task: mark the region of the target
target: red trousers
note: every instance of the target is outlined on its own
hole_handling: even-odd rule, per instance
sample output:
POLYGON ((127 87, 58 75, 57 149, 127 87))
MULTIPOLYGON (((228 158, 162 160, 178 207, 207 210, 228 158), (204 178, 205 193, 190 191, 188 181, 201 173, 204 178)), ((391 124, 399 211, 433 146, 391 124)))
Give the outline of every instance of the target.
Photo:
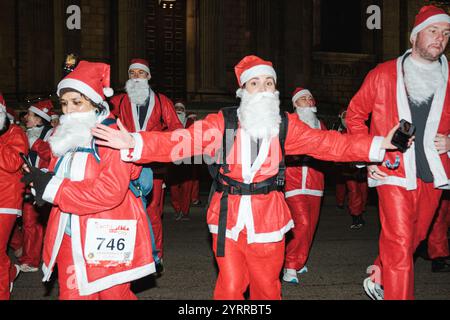
POLYGON ((155 243, 158 251, 158 257, 161 258, 163 257, 163 237, 162 216, 163 212, 164 200, 163 179, 159 177, 155 177, 153 181, 153 188, 150 196, 151 198, 149 205, 147 207, 147 213, 150 219, 155 239, 155 243))
POLYGON ((71 237, 64 235, 63 241, 59 252, 56 261, 58 268, 59 296, 59 300, 137 300, 137 298, 130 289, 130 283, 121 284, 91 295, 84 296, 80 296, 78 290, 75 270, 73 260, 72 254, 71 237))
POLYGON ((377 187, 379 199, 379 210, 381 225, 381 232, 379 242, 379 256, 374 265, 378 267, 373 276, 373 280, 384 286, 384 299, 389 300, 414 300, 414 272, 413 255, 421 241, 425 239, 439 203, 442 191, 434 188, 433 183, 426 183, 417 179, 417 190, 409 191, 401 187, 388 185, 377 187))
POLYGON ((305 266, 307 261, 317 225, 319 217, 322 197, 306 195, 300 195, 295 197, 287 198, 286 200, 291 212, 295 227, 292 230, 292 238, 287 242, 284 266, 285 268, 299 270, 305 266))
MULTIPOLYGON (((250 300, 281 300, 281 285, 279 277, 283 264, 285 245, 285 240, 275 243, 265 243, 247 244, 247 237, 246 232, 242 231, 237 242, 227 238, 225 245, 225 257, 216 257, 219 272, 214 293, 214 300, 243 300, 248 287, 250 288, 250 300)), ((216 256, 216 251, 217 235, 213 234, 213 249, 216 256)))
POLYGON ((33 267, 39 267, 41 259, 41 254, 43 242, 44 232, 44 228, 43 224, 39 220, 39 214, 34 206, 30 203, 24 203, 23 208, 23 255, 19 260, 21 264, 27 264, 33 267))
POLYGON ((447 234, 449 226, 447 220, 450 215, 449 211, 450 209, 450 201, 447 199, 442 199, 439 207, 437 216, 435 220, 428 238, 428 254, 431 259, 446 257, 450 256, 448 239, 447 234))
POLYGON ((176 213, 182 212, 184 215, 188 215, 191 203, 191 198, 193 182, 192 180, 187 180, 177 184, 171 185, 170 189, 171 191, 171 199, 172 205, 176 213))
POLYGON ((23 248, 23 232, 20 227, 16 224, 15 224, 9 244, 10 247, 15 251, 20 249, 23 248))
POLYGON ((346 194, 348 190, 348 205, 349 211, 352 216, 360 216, 366 209, 367 200, 368 196, 368 186, 367 181, 361 181, 357 179, 347 178, 341 178, 336 185, 336 201, 338 206, 344 206, 346 194))
POLYGON ((16 221, 16 215, 0 214, 0 300, 9 300, 10 296, 10 283, 15 279, 16 270, 14 266, 11 262, 7 254, 7 251, 9 239, 16 221))

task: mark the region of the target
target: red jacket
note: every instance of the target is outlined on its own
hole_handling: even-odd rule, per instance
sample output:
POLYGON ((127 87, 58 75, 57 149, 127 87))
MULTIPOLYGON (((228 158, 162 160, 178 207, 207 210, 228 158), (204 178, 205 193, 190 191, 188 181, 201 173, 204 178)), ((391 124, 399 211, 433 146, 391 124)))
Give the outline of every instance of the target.
MULTIPOLYGON (((412 122, 403 76, 403 58, 412 51, 408 50, 405 55, 395 60, 389 61, 379 65, 369 73, 360 89, 350 103, 346 117, 347 126, 350 134, 367 133, 369 130, 365 123, 371 113, 370 133, 376 135, 386 135, 402 119, 412 122)), ((450 89, 448 80, 449 74, 449 64, 444 54, 441 59, 443 73, 446 81, 444 85, 439 88, 435 94, 425 131, 425 151, 434 179, 435 188, 450 189, 449 181, 450 173, 450 160, 447 154, 439 155, 434 145, 434 139, 437 133, 450 135, 450 89)), ((384 161, 388 160, 393 164, 398 156, 401 160, 398 170, 390 170, 384 166, 379 165, 379 169, 389 175, 387 179, 380 181, 369 178, 369 186, 373 187, 385 184, 401 186, 409 190, 415 190, 417 186, 416 167, 414 145, 404 153, 398 152, 387 152, 384 161)))
MULTIPOLYGON (((142 132, 134 135, 136 142, 136 147, 132 150, 122 150, 122 159, 126 161, 136 161, 143 163, 155 161, 160 162, 170 162, 190 156, 203 154, 214 156, 216 151, 221 147, 224 130, 224 120, 221 112, 216 114, 210 114, 203 120, 197 121, 194 125, 187 129, 164 133, 158 132, 142 132)), ((289 209, 284 199, 284 194, 280 192, 272 192, 266 195, 242 196, 229 194, 228 203, 227 237, 236 240, 243 229, 247 229, 248 243, 264 243, 281 241, 286 233, 294 226, 289 209)), ((289 121, 285 147, 286 155, 306 154, 321 160, 340 161, 372 161, 380 156, 381 137, 374 138, 366 135, 361 135, 354 137, 342 135, 335 131, 324 131, 312 129, 298 119, 298 115, 288 115, 289 121)), ((235 180, 247 183, 260 182, 276 175, 281 157, 281 151, 278 138, 266 139, 262 142, 259 155, 251 168, 250 138, 246 131, 239 129, 228 159, 230 172, 228 176, 235 180)), ((207 222, 212 233, 217 233, 219 216, 219 212, 221 193, 215 193, 211 201, 207 216, 207 222)))
MULTIPOLYGON (((71 237, 77 284, 81 295, 87 295, 98 292, 119 284, 129 282, 146 276, 155 272, 155 266, 152 255, 149 227, 146 213, 141 204, 141 200, 135 197, 129 189, 130 178, 134 179, 138 177, 140 169, 132 164, 121 161, 119 151, 107 148, 99 147, 100 163, 91 153, 77 152, 68 152, 62 159, 52 157, 49 170, 53 171, 60 160, 60 164, 56 173, 46 188, 43 198, 54 205, 50 215, 44 242, 43 255, 43 261, 44 281, 49 281, 65 230, 69 218, 71 226, 71 237), (92 256, 92 252, 86 250, 88 230, 88 225, 96 223, 94 219, 99 219, 110 224, 119 223, 129 220, 136 224, 135 243, 132 260, 127 262, 107 261, 89 261, 92 256), (70 166, 70 178, 62 178, 64 171, 68 171, 66 166, 70 166)), ((119 243, 113 244, 119 248, 119 243)), ((95 242, 95 246, 102 244, 95 242)))
POLYGON ((182 128, 184 127, 179 120, 173 105, 172 101, 162 94, 158 94, 160 99, 158 101, 157 94, 152 92, 150 99, 149 106, 147 114, 147 118, 143 128, 140 128, 137 111, 135 105, 132 105, 127 94, 121 94, 111 98, 110 102, 113 106, 113 110, 112 112, 116 117, 120 119, 125 126, 130 132, 149 131, 171 131, 182 128))
MULTIPOLYGON (((286 166, 287 164, 286 172, 285 195, 286 198, 302 195, 323 196, 324 186, 324 175, 321 167, 322 163, 319 161, 308 156, 291 156, 286 158, 286 166)), ((321 130, 326 130, 326 126, 321 122, 321 130)))
POLYGON ((24 184, 20 181, 22 177, 22 169, 23 161, 19 155, 19 153, 28 154, 28 140, 26 135, 21 128, 11 123, 9 130, 0 136, 0 214, 6 214, 21 215, 22 211, 23 194, 24 190, 24 184))

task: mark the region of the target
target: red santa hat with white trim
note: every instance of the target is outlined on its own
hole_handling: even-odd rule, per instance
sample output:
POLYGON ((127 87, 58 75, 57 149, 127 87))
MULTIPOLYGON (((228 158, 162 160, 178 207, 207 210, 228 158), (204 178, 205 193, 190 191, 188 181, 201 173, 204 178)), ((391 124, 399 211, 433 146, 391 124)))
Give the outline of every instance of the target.
POLYGON ((415 19, 414 29, 412 30, 410 40, 413 41, 419 32, 431 25, 437 23, 445 22, 450 24, 450 16, 442 9, 432 5, 428 5, 421 8, 415 19))
POLYGON ((255 77, 263 75, 268 75, 273 77, 276 83, 277 79, 277 76, 272 64, 270 61, 266 61, 254 55, 250 55, 243 58, 235 67, 235 73, 238 81, 239 87, 243 87, 246 82, 255 77))
POLYGON ((49 122, 51 121, 51 112, 53 108, 53 105, 51 100, 49 99, 45 99, 47 100, 42 100, 32 104, 28 109, 30 111, 34 113, 49 122))
POLYGON ((80 61, 77 67, 58 84, 57 91, 57 95, 60 96, 61 89, 74 89, 84 95, 96 104, 106 105, 105 98, 113 96, 114 92, 110 85, 110 65, 104 63, 96 62, 80 61))
POLYGON ((311 92, 307 89, 300 87, 299 87, 295 89, 292 95, 292 101, 295 108, 295 102, 300 98, 307 95, 311 95, 312 96, 311 92))
POLYGON ((150 65, 148 61, 146 59, 136 58, 137 59, 132 59, 128 70, 129 71, 133 69, 139 69, 144 71, 148 73, 149 74, 149 78, 151 78, 150 65))

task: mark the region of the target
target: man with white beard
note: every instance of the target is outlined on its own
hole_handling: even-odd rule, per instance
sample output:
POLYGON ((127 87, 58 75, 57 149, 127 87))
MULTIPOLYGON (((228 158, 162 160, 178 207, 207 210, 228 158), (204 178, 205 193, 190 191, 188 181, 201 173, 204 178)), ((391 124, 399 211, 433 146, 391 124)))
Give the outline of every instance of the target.
POLYGON ((443 10, 432 5, 423 7, 417 15, 410 39, 412 46, 403 56, 379 65, 368 74, 361 88, 352 100, 347 111, 346 122, 350 134, 367 133, 369 129, 365 123, 371 114, 370 132, 375 135, 386 134, 391 126, 404 119, 416 126, 415 141, 413 147, 403 153, 396 151, 387 153, 381 164, 368 166, 369 187, 377 187, 381 228, 379 247, 379 256, 374 265, 367 270, 373 274, 364 281, 364 289, 370 298, 392 300, 414 299, 414 268, 413 255, 420 242, 426 238, 441 197, 442 189, 450 189, 450 159, 447 153, 450 149, 450 125, 449 64, 443 53, 448 44, 450 33, 450 16, 443 10))
MULTIPOLYGON (((291 212, 294 223, 291 239, 287 242, 285 259, 284 263, 283 280, 288 283, 299 284, 298 275, 308 271, 306 264, 319 217, 324 188, 324 176, 321 162, 307 156, 291 156, 286 158, 286 175, 285 194, 286 202, 291 212)), ((326 126, 316 117, 317 109, 314 97, 308 89, 301 88, 297 88, 294 92, 292 97, 293 107, 300 120, 313 129, 327 130, 326 126)))
POLYGON ((49 140, 52 152, 48 174, 34 168, 22 179, 28 184, 32 181, 37 203, 46 202, 53 204, 46 231, 43 253, 44 282, 50 280, 55 264, 58 265, 59 299, 66 300, 134 300, 137 298, 130 289, 130 282, 154 273, 155 269, 147 215, 141 199, 130 190, 130 180, 138 178, 142 168, 120 161, 120 153, 116 150, 95 146, 91 130, 97 124, 107 120, 114 127, 114 119, 105 98, 113 95, 110 86, 110 66, 106 64, 81 61, 77 67, 58 84, 57 92, 64 115, 60 118, 60 124, 49 140))
MULTIPOLYGON (((183 127, 175 111, 172 101, 163 94, 154 92, 148 83, 151 78, 149 63, 146 59, 132 59, 128 70, 129 78, 126 84, 126 94, 120 94, 113 97, 110 101, 113 106, 113 114, 118 118, 130 132, 154 131, 172 131, 183 127)), ((154 163, 150 165, 153 171, 153 188, 149 197, 151 198, 147 209, 154 233, 156 245, 158 252, 158 256, 161 260, 163 256, 163 237, 162 218, 164 202, 164 177, 167 171, 165 165, 154 163)))
POLYGON ((188 129, 178 130, 174 133, 154 132, 143 132, 130 134, 119 121, 119 131, 98 124, 93 132, 98 144, 121 150, 123 161, 143 163, 158 161, 172 162, 192 156, 204 154, 214 157, 219 169, 216 192, 212 196, 207 215, 207 222, 213 237, 213 248, 219 269, 219 273, 214 294, 215 299, 242 299, 250 286, 250 300, 281 299, 281 286, 279 275, 283 267, 285 244, 285 235, 294 225, 289 208, 286 203, 282 192, 284 175, 279 176, 280 156, 304 154, 323 160, 336 161, 377 161, 383 157, 385 149, 395 148, 390 142, 396 126, 386 138, 363 135, 348 137, 335 132, 312 129, 300 120, 296 114, 280 114, 280 104, 279 93, 276 89, 277 75, 271 63, 255 56, 246 56, 234 69, 240 89, 236 94, 242 99, 239 108, 224 109, 218 113, 208 115, 204 120, 200 120, 188 129), (229 128, 225 128, 225 120, 230 120, 229 115, 235 119, 235 139, 230 141, 232 145, 226 145, 226 162, 222 163, 223 155, 218 158, 223 139, 233 138, 229 128), (280 144, 278 134, 286 131, 284 149, 280 144), (192 147, 184 149, 185 153, 174 152, 180 145, 192 147), (281 125, 283 118, 287 121, 287 131, 281 125))
POLYGON ((19 153, 28 154, 28 141, 26 135, 21 128, 9 121, 6 110, 6 104, 2 94, 0 94, 0 191, 0 289, 0 300, 9 300, 12 287, 12 283, 20 271, 19 266, 12 264, 7 254, 7 246, 12 231, 16 221, 16 217, 22 215, 22 208, 24 185, 20 180, 22 176, 21 170, 23 163, 19 153))
MULTIPOLYGON (((53 105, 51 100, 41 100, 31 105, 25 118, 27 130, 27 134, 30 147, 30 151, 28 157, 32 165, 40 169, 47 169, 51 158, 51 149, 48 140, 53 132, 53 128, 50 124, 53 105)), ((38 208, 33 204, 34 200, 28 187, 23 207, 23 253, 19 260, 20 264, 20 268, 22 272, 37 272, 41 261, 41 252, 44 235, 44 228, 42 221, 41 215, 47 215, 49 211, 48 206, 38 208)))

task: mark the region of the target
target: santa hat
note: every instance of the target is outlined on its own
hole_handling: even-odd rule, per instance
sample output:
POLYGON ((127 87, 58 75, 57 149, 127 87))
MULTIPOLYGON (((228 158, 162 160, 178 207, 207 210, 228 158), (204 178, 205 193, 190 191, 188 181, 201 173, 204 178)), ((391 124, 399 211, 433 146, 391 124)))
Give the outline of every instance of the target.
POLYGON ((59 119, 59 115, 56 113, 52 111, 50 113, 51 120, 59 119))
POLYGON ((105 97, 111 97, 114 93, 113 89, 110 86, 110 68, 109 64, 84 61, 80 61, 77 67, 58 84, 57 93, 60 97, 60 91, 67 88, 74 89, 86 96, 96 104, 101 104, 105 101, 105 97))
POLYGON ((292 95, 292 101, 294 104, 295 106, 295 102, 300 98, 307 95, 311 95, 312 96, 311 92, 307 89, 299 87, 297 88, 296 88, 292 95))
POLYGON ((273 77, 276 83, 277 78, 276 73, 271 62, 262 59, 254 55, 250 55, 242 59, 235 67, 235 72, 238 82, 240 88, 249 80, 255 77, 263 75, 269 75, 273 77))
POLYGON ((415 23, 411 35, 410 40, 413 41, 417 34, 424 29, 433 24, 443 22, 450 23, 450 17, 443 9, 436 7, 432 5, 428 5, 421 8, 415 19, 415 23))
POLYGON ((129 68, 128 72, 129 71, 133 69, 139 69, 144 71, 148 73, 149 75, 149 77, 151 77, 150 66, 149 68, 149 63, 147 60, 143 59, 132 59, 129 68))
POLYGON ((11 122, 15 122, 17 120, 17 116, 16 112, 12 109, 8 107, 6 107, 6 112, 7 116, 11 122))
POLYGON ((186 107, 183 101, 177 101, 174 106, 175 107, 182 107, 185 111, 186 109, 186 107))
POLYGON ((53 104, 52 104, 51 100, 47 99, 46 100, 42 100, 35 103, 28 108, 28 110, 36 114, 44 119, 49 122, 51 121, 50 113, 53 108, 53 104))

